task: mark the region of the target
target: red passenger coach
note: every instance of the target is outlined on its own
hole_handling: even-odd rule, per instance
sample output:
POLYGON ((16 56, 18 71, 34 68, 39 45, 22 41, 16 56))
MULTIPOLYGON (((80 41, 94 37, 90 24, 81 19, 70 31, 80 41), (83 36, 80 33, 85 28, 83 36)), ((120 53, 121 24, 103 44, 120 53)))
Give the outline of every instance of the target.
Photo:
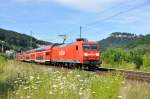
POLYGON ((50 63, 51 58, 52 46, 53 45, 50 45, 48 46, 36 49, 35 50, 35 62, 46 63, 50 63))

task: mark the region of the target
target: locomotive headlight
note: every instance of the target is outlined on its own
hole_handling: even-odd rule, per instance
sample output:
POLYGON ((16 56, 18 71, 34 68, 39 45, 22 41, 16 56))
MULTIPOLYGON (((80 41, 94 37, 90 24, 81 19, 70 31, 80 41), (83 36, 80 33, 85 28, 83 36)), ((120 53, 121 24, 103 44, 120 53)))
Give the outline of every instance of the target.
POLYGON ((96 56, 99 56, 99 53, 96 53, 96 56))
POLYGON ((88 56, 88 54, 86 53, 84 53, 84 56, 88 56))

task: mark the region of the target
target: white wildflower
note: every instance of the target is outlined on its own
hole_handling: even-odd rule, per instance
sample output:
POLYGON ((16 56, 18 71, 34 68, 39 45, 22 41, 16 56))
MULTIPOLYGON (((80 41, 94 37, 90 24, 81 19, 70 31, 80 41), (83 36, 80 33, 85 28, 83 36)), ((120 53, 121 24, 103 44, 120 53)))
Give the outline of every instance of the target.
POLYGON ((14 81, 14 83, 17 83, 19 81, 14 81))
POLYGON ((117 97, 121 99, 122 97, 123 96, 119 96, 117 97))
POLYGON ((66 80, 66 77, 61 78, 64 80, 66 80))
POLYGON ((69 74, 72 74, 74 72, 70 71, 69 74))
POLYGON ((50 90, 49 94, 53 94, 52 90, 51 92, 50 90))
POLYGON ((83 95, 83 93, 81 92, 79 92, 79 95, 83 95))
POLYGON ((81 82, 85 81, 81 79, 82 80, 78 80, 81 82))
POLYGON ((53 88, 56 88, 57 86, 58 85, 53 85, 53 88))
POLYGON ((31 98, 29 97, 31 96, 27 96, 27 99, 31 98))
POLYGON ((33 80, 35 78, 32 76, 30 76, 30 80, 33 80))
POLYGON ((37 79, 38 80, 41 78, 38 76, 37 79))
POLYGON ((76 77, 80 77, 80 75, 76 75, 76 77))
POLYGON ((24 90, 29 89, 29 87, 24 87, 24 90))

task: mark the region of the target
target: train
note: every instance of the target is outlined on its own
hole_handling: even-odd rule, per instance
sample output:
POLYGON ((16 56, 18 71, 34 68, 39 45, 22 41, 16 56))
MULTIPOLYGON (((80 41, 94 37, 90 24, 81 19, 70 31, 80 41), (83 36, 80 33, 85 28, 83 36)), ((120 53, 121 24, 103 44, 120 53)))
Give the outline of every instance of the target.
POLYGON ((62 66, 75 67, 80 67, 78 68, 86 67, 90 69, 97 67, 97 65, 100 65, 100 49, 97 43, 95 42, 90 42, 85 39, 80 39, 82 38, 78 39, 74 42, 73 43, 65 44, 64 43, 60 44, 56 43, 42 47, 35 49, 30 50, 19 53, 16 54, 16 60, 28 62, 41 63, 45 64, 62 66))

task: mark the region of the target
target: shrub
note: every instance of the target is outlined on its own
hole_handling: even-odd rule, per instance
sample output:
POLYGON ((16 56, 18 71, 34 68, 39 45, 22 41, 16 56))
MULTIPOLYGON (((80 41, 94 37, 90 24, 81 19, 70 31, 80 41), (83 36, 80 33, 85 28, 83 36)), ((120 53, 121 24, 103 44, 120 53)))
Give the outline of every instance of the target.
POLYGON ((136 69, 140 69, 143 64, 143 59, 141 55, 136 55, 133 57, 133 61, 136 66, 136 69))
POLYGON ((126 51, 124 49, 118 48, 114 48, 116 49, 109 49, 105 51, 107 52, 102 53, 102 60, 107 64, 122 64, 124 61, 129 62, 130 60, 130 54, 126 51))
POLYGON ((144 55, 143 60, 143 66, 148 67, 150 67, 150 54, 146 54, 148 55, 144 55))

